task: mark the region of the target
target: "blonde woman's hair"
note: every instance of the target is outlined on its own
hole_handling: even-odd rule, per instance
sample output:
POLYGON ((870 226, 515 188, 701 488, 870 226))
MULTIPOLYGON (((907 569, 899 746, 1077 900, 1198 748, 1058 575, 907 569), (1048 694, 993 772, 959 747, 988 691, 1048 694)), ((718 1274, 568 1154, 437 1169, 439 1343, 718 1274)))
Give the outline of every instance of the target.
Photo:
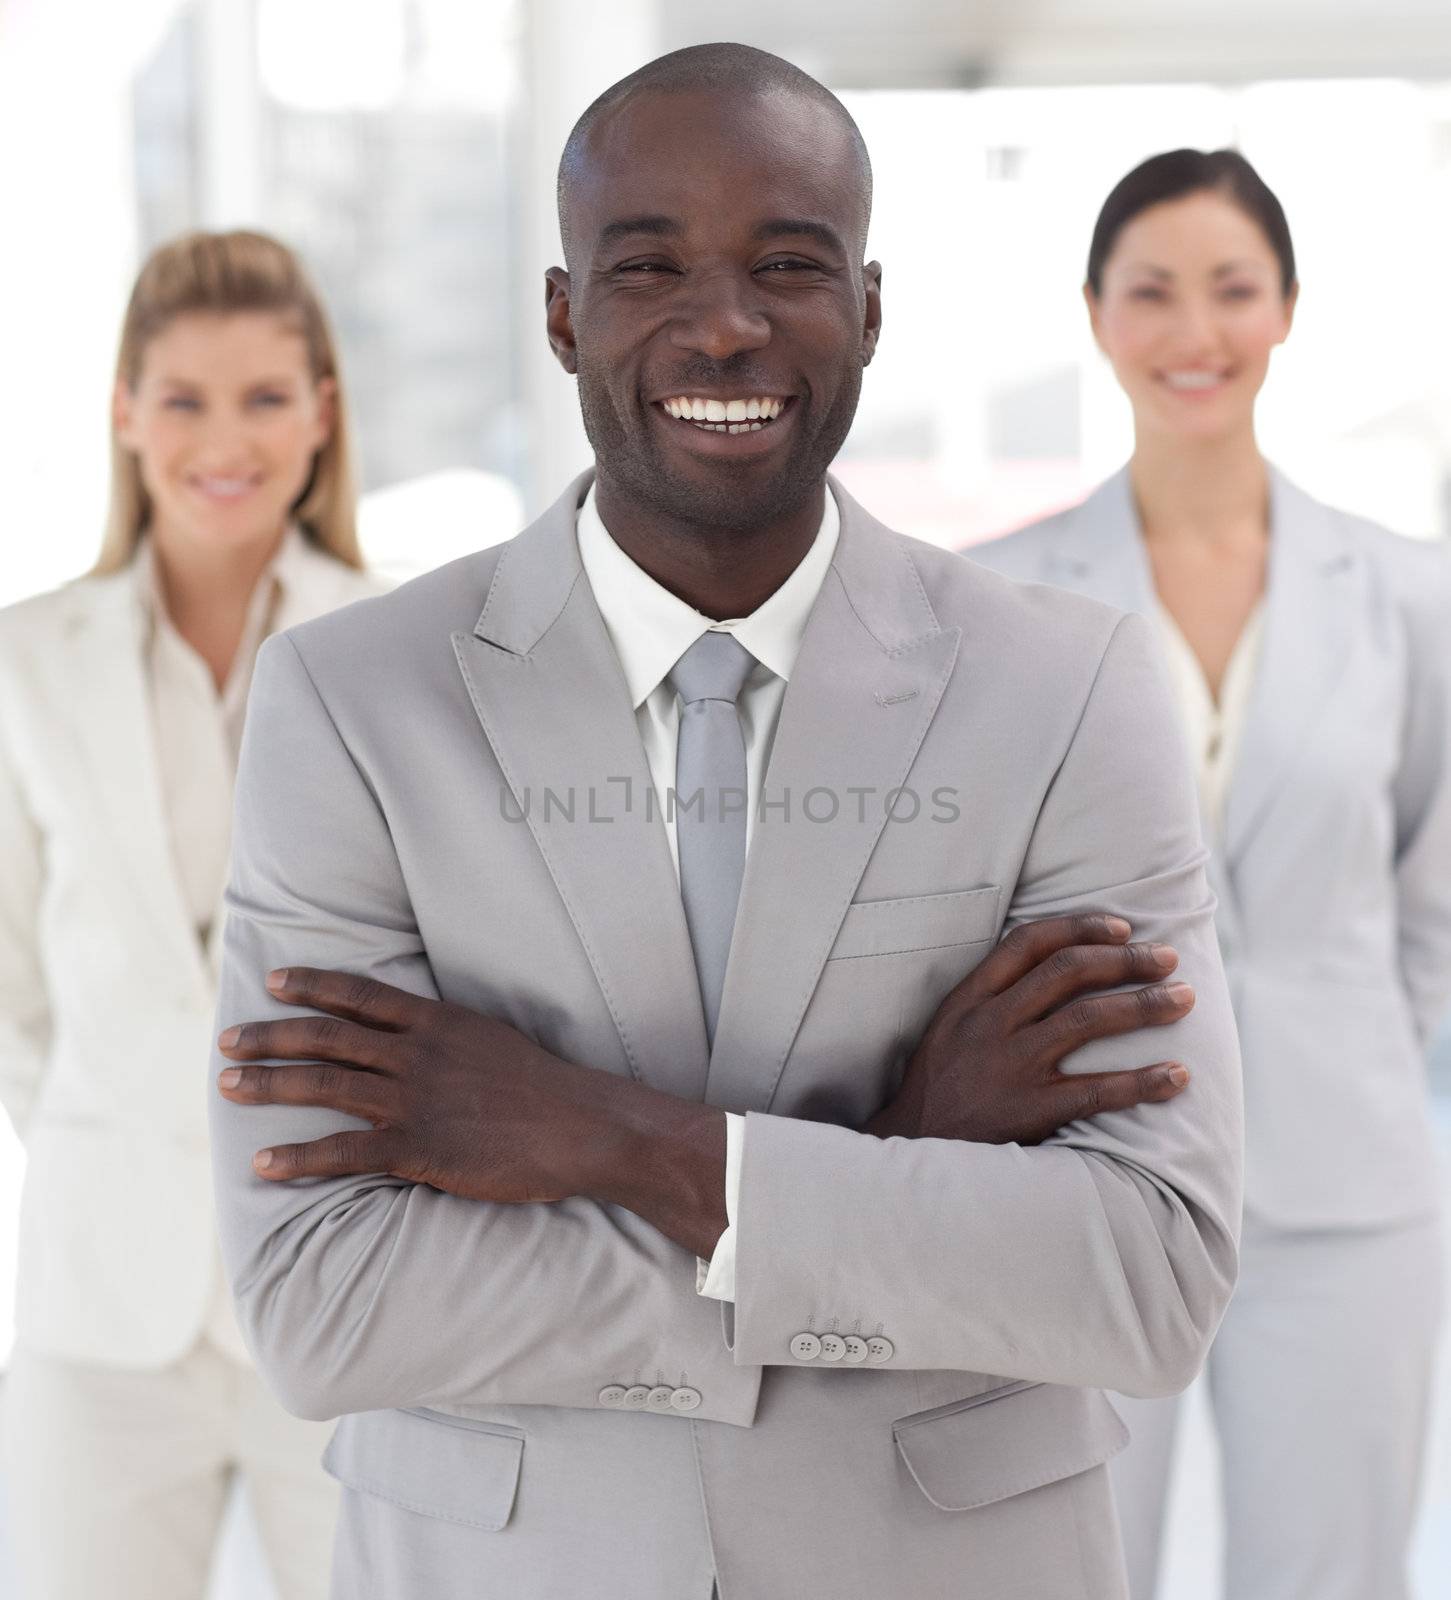
MULTIPOLYGON (((354 453, 336 345, 322 301, 297 256, 276 239, 256 231, 193 232, 157 247, 140 270, 124 316, 116 369, 116 381, 135 389, 148 344, 180 315, 273 312, 293 322, 305 341, 312 380, 333 379, 336 391, 332 434, 316 454, 309 482, 292 510, 296 521, 315 544, 349 566, 363 567, 355 520, 356 488, 354 453)), ((129 562, 152 511, 137 458, 112 432, 109 514, 94 574, 118 571, 129 562)))

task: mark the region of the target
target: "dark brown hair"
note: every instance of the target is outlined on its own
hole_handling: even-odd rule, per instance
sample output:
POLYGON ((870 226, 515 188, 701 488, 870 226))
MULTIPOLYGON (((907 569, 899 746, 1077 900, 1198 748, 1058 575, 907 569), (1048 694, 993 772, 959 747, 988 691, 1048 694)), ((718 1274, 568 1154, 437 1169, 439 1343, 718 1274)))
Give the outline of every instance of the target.
POLYGON ((1095 296, 1101 294, 1103 269, 1122 230, 1132 219, 1153 206, 1201 192, 1219 192, 1232 201, 1258 224, 1279 261, 1282 293, 1288 297, 1297 282, 1294 252, 1288 223, 1279 200, 1244 155, 1229 149, 1207 152, 1187 148, 1154 155, 1133 169, 1112 189, 1098 216, 1089 251, 1086 282, 1095 296))

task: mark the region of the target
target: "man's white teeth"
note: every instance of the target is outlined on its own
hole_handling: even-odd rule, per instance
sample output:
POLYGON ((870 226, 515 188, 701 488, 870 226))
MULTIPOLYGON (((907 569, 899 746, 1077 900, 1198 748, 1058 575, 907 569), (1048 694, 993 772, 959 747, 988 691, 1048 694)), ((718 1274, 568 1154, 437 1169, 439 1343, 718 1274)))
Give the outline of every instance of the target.
POLYGON ((1216 387, 1224 380, 1224 374, 1217 372, 1194 371, 1170 372, 1165 374, 1166 381, 1171 388, 1183 390, 1204 390, 1216 387))
POLYGON ((770 397, 755 397, 726 400, 683 397, 664 400, 663 407, 673 418, 691 421, 712 431, 735 433, 756 431, 779 416, 784 406, 784 400, 770 397))

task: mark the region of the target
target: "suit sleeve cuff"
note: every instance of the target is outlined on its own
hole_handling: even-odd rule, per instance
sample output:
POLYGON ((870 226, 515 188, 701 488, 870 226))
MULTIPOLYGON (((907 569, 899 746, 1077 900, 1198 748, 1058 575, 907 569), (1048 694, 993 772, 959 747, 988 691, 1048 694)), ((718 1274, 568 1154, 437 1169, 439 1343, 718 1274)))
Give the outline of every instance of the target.
POLYGON ((697 1292, 702 1296, 724 1301, 735 1301, 736 1227, 741 1176, 745 1118, 737 1114, 725 1113, 726 1124, 725 1195, 727 1227, 720 1237, 709 1263, 697 1259, 697 1292))

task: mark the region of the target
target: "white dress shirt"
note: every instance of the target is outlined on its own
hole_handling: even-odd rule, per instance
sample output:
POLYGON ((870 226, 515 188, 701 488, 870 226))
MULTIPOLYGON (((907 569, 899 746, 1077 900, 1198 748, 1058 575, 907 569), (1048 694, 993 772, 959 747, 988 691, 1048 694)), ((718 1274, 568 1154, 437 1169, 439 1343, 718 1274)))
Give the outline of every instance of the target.
POLYGON ((1217 703, 1211 692, 1201 663, 1170 612, 1156 594, 1154 607, 1164 642, 1166 657, 1197 777, 1206 841, 1212 845, 1221 837, 1225 805, 1244 728, 1249 702, 1258 669, 1263 633, 1264 600, 1257 601, 1244 624, 1227 663, 1217 703))
MULTIPOLYGON (((132 565, 145 623, 143 647, 161 795, 174 864, 184 903, 203 949, 208 949, 228 872, 233 792, 246 707, 257 652, 271 627, 303 534, 290 527, 276 556, 261 576, 249 602, 242 636, 224 685, 218 692, 208 665, 176 629, 166 609, 150 537, 142 538, 132 565)), ((204 1326, 205 1337, 239 1362, 251 1363, 236 1324, 218 1249, 214 1249, 216 1282, 204 1326)))
MULTIPOLYGON (((748 617, 717 622, 703 615, 656 582, 615 543, 598 514, 593 486, 578 513, 576 529, 580 559, 626 680, 678 877, 679 863, 673 807, 666 805, 666 791, 675 785, 679 700, 666 678, 680 657, 706 631, 731 632, 756 660, 737 701, 746 750, 747 849, 785 692, 811 611, 835 551, 840 525, 838 508, 828 489, 821 523, 811 547, 787 580, 748 617)), ((701 1262, 697 1287, 704 1296, 734 1300, 735 1232, 745 1118, 726 1112, 726 1208, 728 1224, 708 1264, 701 1262)))

